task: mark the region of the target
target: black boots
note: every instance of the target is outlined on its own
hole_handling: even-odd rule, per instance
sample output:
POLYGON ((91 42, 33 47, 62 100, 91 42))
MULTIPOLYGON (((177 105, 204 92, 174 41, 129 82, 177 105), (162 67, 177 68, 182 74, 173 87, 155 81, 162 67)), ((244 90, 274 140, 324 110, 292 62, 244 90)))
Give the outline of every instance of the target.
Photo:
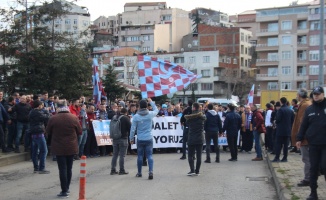
POLYGON ((312 190, 310 194, 306 199, 307 200, 318 200, 317 190, 316 192, 316 190, 312 190))

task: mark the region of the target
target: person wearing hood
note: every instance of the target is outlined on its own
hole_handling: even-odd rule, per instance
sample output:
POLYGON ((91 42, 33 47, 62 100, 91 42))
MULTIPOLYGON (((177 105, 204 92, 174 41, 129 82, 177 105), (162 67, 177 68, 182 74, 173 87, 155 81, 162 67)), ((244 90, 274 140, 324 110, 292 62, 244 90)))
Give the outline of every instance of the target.
POLYGON ((148 97, 148 102, 149 102, 153 109, 153 111, 149 111, 147 108, 147 104, 148 105, 146 100, 141 100, 139 103, 140 109, 137 113, 133 118, 130 134, 130 143, 133 144, 134 142, 134 136, 137 129, 137 156, 138 154, 137 162, 138 174, 137 172, 136 177, 142 177, 142 171, 143 159, 144 151, 146 152, 146 156, 148 160, 149 170, 149 175, 148 179, 153 179, 153 156, 152 158, 153 150, 153 142, 152 125, 152 121, 154 117, 158 114, 158 110, 154 102, 149 98, 148 97))
POLYGON ((228 103, 229 112, 226 116, 224 121, 223 128, 223 132, 227 131, 226 132, 228 145, 230 150, 231 156, 232 157, 228 160, 231 161, 237 161, 237 142, 238 134, 240 130, 242 122, 241 118, 239 114, 235 112, 235 108, 236 106, 234 104, 230 103, 229 105, 228 103))
POLYGON ((304 144, 304 139, 306 139, 308 143, 309 147, 310 171, 310 186, 311 192, 307 199, 308 200, 318 200, 317 190, 318 184, 317 185, 318 176, 320 169, 324 172, 325 180, 326 180, 326 121, 326 100, 324 96, 324 89, 320 86, 316 86, 312 92, 313 96, 313 100, 312 105, 306 108, 300 128, 299 132, 296 137, 296 144, 297 148, 301 148, 304 144))
POLYGON ((200 105, 197 103, 193 103, 192 106, 192 114, 186 115, 184 116, 187 121, 188 126, 189 128, 187 144, 188 144, 188 160, 190 168, 190 172, 186 175, 191 176, 198 176, 200 171, 201 161, 202 150, 204 141, 204 125, 206 118, 206 116, 200 111, 199 110, 200 105), (196 151, 197 162, 196 160, 196 169, 194 166, 194 157, 196 151))
POLYGON ((220 117, 217 112, 213 109, 213 104, 209 103, 207 107, 208 109, 208 111, 206 113, 206 119, 204 128, 205 132, 206 148, 206 160, 203 162, 208 163, 212 162, 211 161, 210 156, 210 152, 211 148, 210 147, 211 141, 213 138, 214 148, 216 153, 216 157, 215 162, 219 163, 220 161, 220 152, 218 146, 218 133, 222 134, 222 122, 220 117))

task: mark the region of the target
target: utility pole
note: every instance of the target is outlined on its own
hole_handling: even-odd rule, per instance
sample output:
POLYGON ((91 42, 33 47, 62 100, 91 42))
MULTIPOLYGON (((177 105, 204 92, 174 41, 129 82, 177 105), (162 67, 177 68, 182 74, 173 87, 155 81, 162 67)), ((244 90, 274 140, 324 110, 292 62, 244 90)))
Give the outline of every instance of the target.
POLYGON ((324 87, 324 0, 320 0, 320 37, 319 54, 319 74, 318 81, 320 86, 324 87))

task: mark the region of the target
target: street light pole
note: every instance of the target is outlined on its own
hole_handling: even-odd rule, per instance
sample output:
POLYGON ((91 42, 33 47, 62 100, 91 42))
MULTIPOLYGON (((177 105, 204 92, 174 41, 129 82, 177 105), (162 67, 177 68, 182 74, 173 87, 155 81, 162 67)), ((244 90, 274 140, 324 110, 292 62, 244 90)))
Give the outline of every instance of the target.
POLYGON ((320 0, 320 37, 319 54, 319 79, 318 81, 320 86, 324 87, 324 0, 320 0))

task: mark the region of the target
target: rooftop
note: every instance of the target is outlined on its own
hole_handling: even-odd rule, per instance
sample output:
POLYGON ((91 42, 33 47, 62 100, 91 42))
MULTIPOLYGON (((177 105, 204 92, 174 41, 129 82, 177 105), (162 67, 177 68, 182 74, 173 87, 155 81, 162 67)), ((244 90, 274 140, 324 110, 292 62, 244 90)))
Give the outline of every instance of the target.
POLYGON ((166 5, 166 2, 134 2, 132 3, 127 3, 123 6, 125 7, 129 7, 142 6, 153 6, 166 5))

